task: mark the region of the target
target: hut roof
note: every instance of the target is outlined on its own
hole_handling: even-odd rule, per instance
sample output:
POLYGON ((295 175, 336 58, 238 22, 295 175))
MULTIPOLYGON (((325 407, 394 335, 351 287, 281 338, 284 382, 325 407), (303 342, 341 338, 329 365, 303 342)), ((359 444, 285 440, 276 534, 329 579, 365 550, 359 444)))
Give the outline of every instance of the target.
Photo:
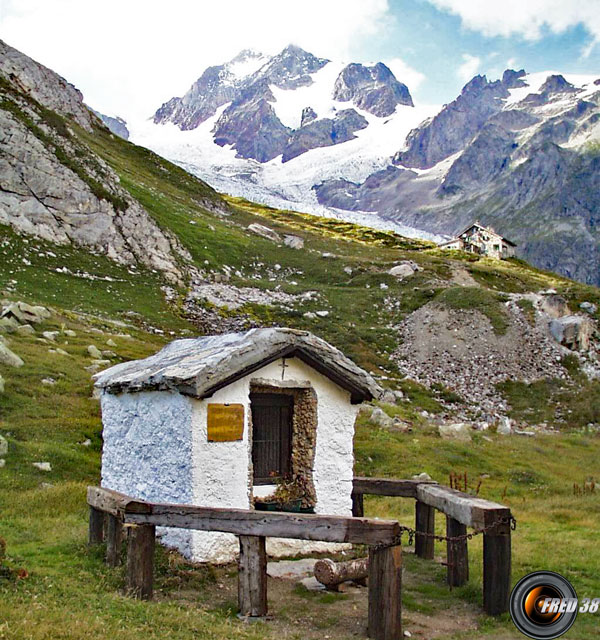
POLYGON ((95 385, 110 393, 136 392, 150 390, 175 390, 183 394, 199 398, 209 397, 216 391, 282 357, 297 357, 351 393, 352 403, 358 403, 379 396, 381 389, 371 376, 330 344, 308 332, 285 328, 266 328, 191 339, 175 340, 153 356, 116 365, 95 375, 95 385))

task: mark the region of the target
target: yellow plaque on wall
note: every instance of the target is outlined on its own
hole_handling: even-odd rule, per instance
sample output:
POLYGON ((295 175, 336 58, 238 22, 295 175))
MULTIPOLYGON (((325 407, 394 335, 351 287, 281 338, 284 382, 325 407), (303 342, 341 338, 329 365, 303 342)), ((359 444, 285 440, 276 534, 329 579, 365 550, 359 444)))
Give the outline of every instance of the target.
POLYGON ((219 442, 238 441, 243 439, 244 421, 244 406, 241 404, 225 404, 209 403, 207 415, 207 430, 209 442, 219 442))

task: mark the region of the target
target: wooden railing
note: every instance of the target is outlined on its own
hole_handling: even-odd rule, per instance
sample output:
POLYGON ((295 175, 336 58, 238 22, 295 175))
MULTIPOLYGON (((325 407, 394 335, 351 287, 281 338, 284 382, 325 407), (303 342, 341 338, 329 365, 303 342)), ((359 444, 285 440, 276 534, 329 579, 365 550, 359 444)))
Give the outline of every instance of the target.
POLYGON ((226 532, 239 536, 240 552, 238 564, 238 600, 241 616, 260 617, 267 615, 267 583, 265 537, 280 537, 343 543, 347 542, 369 545, 369 586, 368 635, 376 640, 398 640, 402 639, 401 620, 401 587, 402 553, 398 542, 401 529, 398 522, 338 516, 270 512, 235 509, 209 508, 187 505, 153 503, 136 500, 126 495, 103 488, 89 487, 86 499, 90 505, 89 538, 90 545, 103 542, 106 529, 106 562, 114 566, 120 562, 120 550, 124 525, 128 530, 126 572, 126 588, 129 593, 140 598, 151 599, 153 591, 153 564, 156 526, 173 527, 196 530, 226 532))
POLYGON ((353 483, 353 516, 364 517, 363 498, 365 494, 415 498, 415 554, 421 558, 434 559, 435 510, 439 510, 446 515, 446 537, 456 539, 447 541, 447 579, 450 586, 461 586, 467 582, 469 574, 467 534, 467 526, 483 532, 483 598, 484 610, 490 615, 497 615, 508 611, 511 581, 511 511, 506 506, 492 502, 428 481, 384 479, 356 477, 353 483))

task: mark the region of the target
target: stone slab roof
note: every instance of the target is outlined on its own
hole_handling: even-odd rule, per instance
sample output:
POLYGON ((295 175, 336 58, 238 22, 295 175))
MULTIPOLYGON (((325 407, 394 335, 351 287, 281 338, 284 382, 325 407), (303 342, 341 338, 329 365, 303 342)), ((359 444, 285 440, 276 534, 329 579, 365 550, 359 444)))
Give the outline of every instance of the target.
POLYGON ((116 365, 95 375, 95 386, 111 393, 135 392, 151 390, 174 390, 184 394, 199 398, 209 397, 216 391, 282 357, 297 357, 351 393, 352 402, 357 403, 379 397, 382 390, 371 376, 330 344, 308 332, 285 328, 252 329, 242 333, 233 333, 190 339, 175 340, 154 355, 147 358, 116 365))

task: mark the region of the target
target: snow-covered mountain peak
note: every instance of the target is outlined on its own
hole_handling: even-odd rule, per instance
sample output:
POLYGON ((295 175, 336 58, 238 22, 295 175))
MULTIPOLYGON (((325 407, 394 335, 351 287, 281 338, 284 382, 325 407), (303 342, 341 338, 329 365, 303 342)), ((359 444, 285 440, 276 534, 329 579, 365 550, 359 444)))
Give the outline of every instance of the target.
POLYGON ((228 62, 223 65, 223 69, 227 72, 225 80, 239 85, 253 75, 262 67, 270 61, 272 57, 251 49, 245 49, 228 62))

